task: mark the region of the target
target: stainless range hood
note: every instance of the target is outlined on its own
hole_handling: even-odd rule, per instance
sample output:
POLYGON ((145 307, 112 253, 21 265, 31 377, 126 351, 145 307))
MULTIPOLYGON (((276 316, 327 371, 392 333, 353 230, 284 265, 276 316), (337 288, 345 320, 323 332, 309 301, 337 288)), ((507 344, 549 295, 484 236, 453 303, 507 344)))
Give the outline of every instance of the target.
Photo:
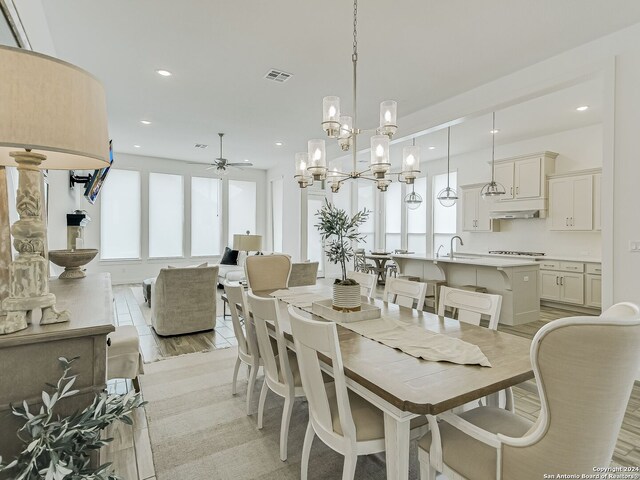
POLYGON ((540 218, 540 210, 518 210, 516 211, 492 211, 489 215, 491 219, 523 219, 540 218))

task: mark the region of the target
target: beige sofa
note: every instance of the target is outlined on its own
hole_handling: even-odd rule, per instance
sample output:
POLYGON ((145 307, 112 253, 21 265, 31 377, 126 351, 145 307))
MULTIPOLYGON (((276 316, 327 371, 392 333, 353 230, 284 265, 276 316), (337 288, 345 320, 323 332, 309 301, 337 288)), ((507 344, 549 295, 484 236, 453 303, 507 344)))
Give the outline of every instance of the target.
POLYGON ((210 266, 212 267, 162 268, 152 287, 151 304, 152 310, 152 325, 158 335, 166 336, 190 333, 214 329, 216 322, 216 287, 218 272, 218 266, 210 266))

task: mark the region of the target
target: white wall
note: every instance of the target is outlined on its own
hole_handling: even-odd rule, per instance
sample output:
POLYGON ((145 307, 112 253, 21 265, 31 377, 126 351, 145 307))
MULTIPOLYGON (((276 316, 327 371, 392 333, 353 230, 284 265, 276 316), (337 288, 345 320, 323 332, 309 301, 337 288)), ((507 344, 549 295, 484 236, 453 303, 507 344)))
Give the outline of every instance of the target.
MULTIPOLYGON (((184 175, 185 195, 185 227, 186 239, 190 238, 190 176, 215 176, 202 165, 191 165, 182 161, 124 154, 115 152, 114 168, 138 170, 142 173, 142 240, 142 260, 116 260, 101 261, 98 257, 87 266, 87 272, 110 272, 114 283, 138 282, 149 277, 156 276, 160 268, 170 265, 177 266, 186 266, 204 262, 217 263, 220 256, 204 257, 186 257, 166 259, 148 259, 148 177, 150 172, 169 173, 184 175)), ((49 174, 49 228, 48 232, 50 249, 66 249, 66 214, 78 208, 87 211, 92 220, 85 230, 85 248, 100 248, 100 195, 95 205, 92 205, 82 197, 83 187, 78 185, 73 191, 69 189, 68 171, 59 172, 55 171, 49 174)), ((228 180, 246 180, 255 181, 257 186, 257 204, 256 233, 266 236, 266 206, 267 202, 266 171, 257 169, 232 170, 223 180, 223 192, 222 211, 227 212, 226 194, 228 180)), ((227 244, 226 214, 223 214, 223 246, 227 244)), ((53 266, 53 273, 61 271, 53 266)))

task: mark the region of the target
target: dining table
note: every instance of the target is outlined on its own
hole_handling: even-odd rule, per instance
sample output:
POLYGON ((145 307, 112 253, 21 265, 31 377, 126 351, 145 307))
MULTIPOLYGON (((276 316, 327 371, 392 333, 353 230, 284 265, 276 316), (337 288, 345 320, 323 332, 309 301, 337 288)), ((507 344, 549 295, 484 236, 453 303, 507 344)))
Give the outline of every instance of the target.
MULTIPOLYGON (((431 430, 438 429, 436 415, 489 395, 494 400, 499 392, 534 377, 530 357, 530 340, 509 334, 470 324, 424 311, 399 306, 382 300, 363 298, 363 302, 373 303, 381 309, 381 317, 420 327, 435 333, 446 335, 478 346, 490 362, 491 366, 465 365, 441 361, 426 361, 360 335, 338 323, 337 329, 347 386, 381 410, 384 416, 387 479, 392 480, 408 480, 409 471, 410 420, 426 414, 431 430)), ((279 323, 289 347, 295 351, 286 301, 279 300, 279 323)), ((324 284, 288 289, 310 298, 331 297, 331 286, 324 284)), ((323 368, 330 376, 332 372, 331 359, 319 354, 323 368)), ((304 309, 301 314, 316 320, 325 320, 304 309)), ((274 292, 253 292, 266 297, 274 292)))
POLYGON ((386 263, 392 260, 392 255, 389 253, 380 254, 371 252, 373 253, 363 255, 365 259, 373 260, 375 264, 374 270, 377 275, 377 281, 379 285, 384 285, 386 281, 386 263))

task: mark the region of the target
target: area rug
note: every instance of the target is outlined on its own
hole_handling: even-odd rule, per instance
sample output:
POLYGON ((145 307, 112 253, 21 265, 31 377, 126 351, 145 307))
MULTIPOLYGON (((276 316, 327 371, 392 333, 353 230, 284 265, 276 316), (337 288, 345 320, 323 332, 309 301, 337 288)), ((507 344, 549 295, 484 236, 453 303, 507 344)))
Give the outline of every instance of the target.
MULTIPOLYGON (((246 416, 246 370, 240 369, 237 396, 231 395, 231 384, 236 355, 236 347, 204 353, 194 353, 147 365, 140 379, 142 393, 147 403, 146 412, 157 480, 200 480, 209 479, 232 480, 271 480, 300 479, 300 463, 303 440, 308 418, 307 402, 296 400, 293 410, 288 445, 288 461, 282 462, 279 458, 279 437, 283 400, 270 392, 267 398, 263 430, 258 430, 256 426, 257 413, 246 416)), ((327 447, 316 437, 311 452, 308 480, 323 479, 341 479, 344 458, 327 447)), ((359 457, 356 472, 356 479, 386 479, 384 454, 359 457)), ((419 478, 416 442, 412 442, 410 479, 414 480, 419 478)), ((253 412, 257 412, 257 403, 262 382, 259 376, 254 395, 253 412)))

